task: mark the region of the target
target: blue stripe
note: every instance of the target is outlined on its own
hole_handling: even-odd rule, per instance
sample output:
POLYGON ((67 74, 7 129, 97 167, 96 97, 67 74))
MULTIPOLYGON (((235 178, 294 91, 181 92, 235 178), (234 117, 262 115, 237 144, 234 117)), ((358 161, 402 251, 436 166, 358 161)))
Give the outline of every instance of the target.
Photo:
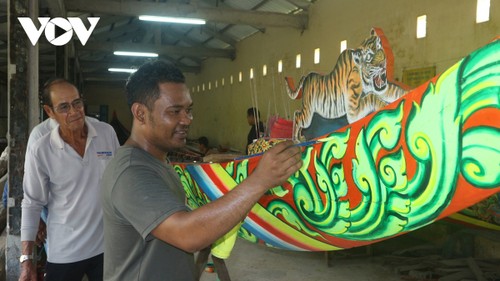
POLYGON ((304 249, 300 248, 278 238, 263 228, 251 219, 248 217, 246 217, 242 227, 244 227, 260 239, 273 246, 281 249, 299 251, 304 251, 304 249))
POLYGON ((186 166, 186 168, 192 177, 198 184, 202 190, 208 197, 211 201, 213 201, 222 196, 222 193, 216 188, 214 183, 212 179, 206 175, 204 171, 200 166, 196 165, 186 166))

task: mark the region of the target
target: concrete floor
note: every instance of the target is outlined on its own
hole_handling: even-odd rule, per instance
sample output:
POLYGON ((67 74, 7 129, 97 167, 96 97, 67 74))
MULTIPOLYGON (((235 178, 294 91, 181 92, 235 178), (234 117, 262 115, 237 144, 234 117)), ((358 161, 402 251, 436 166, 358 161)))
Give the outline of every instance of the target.
MULTIPOLYGON (((323 281, 331 280, 340 281, 362 280, 363 281, 384 281, 401 280, 390 269, 382 266, 376 259, 367 257, 361 258, 335 258, 331 267, 327 267, 327 260, 324 252, 298 252, 279 250, 259 245, 253 244, 238 238, 234 249, 226 263, 230 276, 232 281, 302 281, 306 280, 323 281)), ((211 281, 218 280, 215 273, 204 272, 201 277, 200 281, 211 281)))

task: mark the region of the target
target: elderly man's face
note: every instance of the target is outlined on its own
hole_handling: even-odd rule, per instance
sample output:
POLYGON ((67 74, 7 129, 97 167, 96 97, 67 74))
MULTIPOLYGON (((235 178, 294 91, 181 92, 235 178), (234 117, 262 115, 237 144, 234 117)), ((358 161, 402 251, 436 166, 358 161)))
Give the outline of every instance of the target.
POLYGON ((50 91, 52 107, 45 105, 44 108, 47 114, 52 118, 58 122, 62 131, 69 130, 73 131, 78 130, 83 130, 85 119, 84 106, 78 91, 74 86, 66 82, 62 82, 51 86, 50 91))

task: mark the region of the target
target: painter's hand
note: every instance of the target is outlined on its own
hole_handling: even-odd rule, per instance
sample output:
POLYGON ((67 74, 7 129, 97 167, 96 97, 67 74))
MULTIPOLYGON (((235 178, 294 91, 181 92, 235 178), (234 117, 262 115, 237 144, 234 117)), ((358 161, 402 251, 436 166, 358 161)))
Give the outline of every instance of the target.
POLYGON ((301 153, 301 148, 293 145, 295 144, 291 141, 286 141, 277 144, 269 150, 265 152, 252 175, 256 177, 264 188, 268 189, 282 184, 295 172, 302 166, 301 153))

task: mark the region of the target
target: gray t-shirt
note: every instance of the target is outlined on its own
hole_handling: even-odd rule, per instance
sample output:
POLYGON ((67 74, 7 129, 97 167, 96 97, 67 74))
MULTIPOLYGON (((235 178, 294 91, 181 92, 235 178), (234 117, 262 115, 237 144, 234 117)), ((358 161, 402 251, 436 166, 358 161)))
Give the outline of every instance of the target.
POLYGON ((117 150, 114 158, 107 166, 102 180, 104 227, 104 280, 124 281, 141 280, 149 281, 160 280, 195 280, 195 268, 193 255, 155 238, 150 232, 169 216, 179 211, 185 211, 189 210, 185 205, 185 196, 179 178, 173 169, 168 163, 160 161, 142 149, 124 146, 117 150))

